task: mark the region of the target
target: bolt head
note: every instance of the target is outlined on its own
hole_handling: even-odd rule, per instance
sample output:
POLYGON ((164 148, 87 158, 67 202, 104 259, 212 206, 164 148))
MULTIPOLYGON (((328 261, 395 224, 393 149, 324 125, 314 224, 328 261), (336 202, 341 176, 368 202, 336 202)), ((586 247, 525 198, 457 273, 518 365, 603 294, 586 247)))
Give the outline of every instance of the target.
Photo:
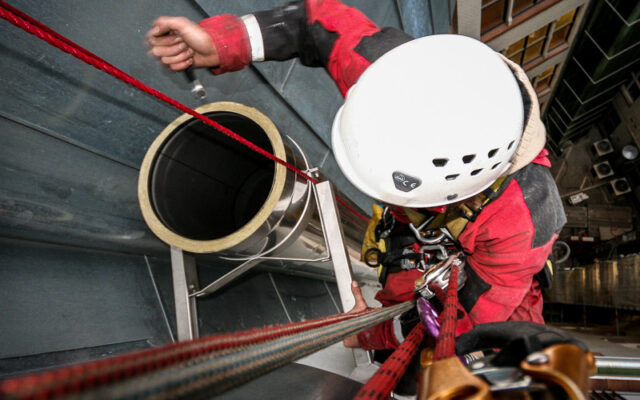
POLYGON ((540 365, 547 364, 549 361, 549 357, 548 355, 541 352, 536 352, 527 356, 526 360, 529 364, 534 365, 540 365))

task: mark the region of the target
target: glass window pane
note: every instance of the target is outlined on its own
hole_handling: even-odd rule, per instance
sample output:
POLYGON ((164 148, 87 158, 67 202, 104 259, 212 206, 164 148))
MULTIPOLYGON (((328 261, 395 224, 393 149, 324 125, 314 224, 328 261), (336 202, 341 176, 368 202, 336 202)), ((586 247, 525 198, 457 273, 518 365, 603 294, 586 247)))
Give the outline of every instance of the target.
POLYGON ((544 41, 540 41, 538 42, 532 46, 527 48, 525 52, 524 57, 522 64, 525 64, 541 55, 543 49, 544 41))
POLYGON ((553 66, 545 71, 539 75, 539 79, 544 78, 552 74, 554 71, 556 67, 557 66, 553 66))
POLYGON ((504 23, 505 17, 505 0, 499 0, 495 2, 483 7, 481 14, 481 29, 483 33, 489 30, 494 27, 504 23))
POLYGON ((533 45, 536 41, 543 39, 546 35, 549 26, 545 26, 528 35, 528 39, 527 46, 533 45))
POLYGON ((571 24, 560 29, 555 31, 551 39, 549 48, 552 49, 556 47, 565 42, 568 36, 571 26, 571 24))
POLYGON ((551 79, 551 75, 546 77, 538 80, 535 88, 536 92, 539 92, 548 87, 551 79))
POLYGON ((535 4, 533 0, 514 0, 512 14, 512 16, 515 16, 524 11, 535 4))
POLYGON ((519 52, 521 53, 517 53, 517 54, 507 58, 518 64, 521 64, 523 52, 519 52))
POLYGON ((505 53, 508 58, 517 52, 523 50, 525 41, 526 38, 522 38, 522 39, 514 43, 507 48, 506 53, 505 53))
POLYGON ((560 27, 562 27, 572 22, 574 18, 577 9, 575 9, 567 13, 558 19, 556 23, 556 29, 560 27))

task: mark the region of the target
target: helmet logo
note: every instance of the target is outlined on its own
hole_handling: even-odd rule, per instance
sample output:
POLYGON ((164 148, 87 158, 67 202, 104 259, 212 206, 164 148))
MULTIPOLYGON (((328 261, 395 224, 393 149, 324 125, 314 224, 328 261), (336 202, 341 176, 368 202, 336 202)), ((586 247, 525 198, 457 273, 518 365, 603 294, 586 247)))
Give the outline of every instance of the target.
POLYGON ((404 192, 409 192, 421 185, 421 181, 419 178, 413 177, 407 174, 396 171, 392 174, 394 184, 397 189, 404 192))

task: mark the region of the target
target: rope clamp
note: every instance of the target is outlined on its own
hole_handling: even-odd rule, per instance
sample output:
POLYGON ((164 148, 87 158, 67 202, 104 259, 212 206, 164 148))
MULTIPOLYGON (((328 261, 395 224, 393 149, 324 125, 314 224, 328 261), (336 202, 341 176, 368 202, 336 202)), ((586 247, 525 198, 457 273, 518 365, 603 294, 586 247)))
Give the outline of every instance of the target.
POLYGON ((464 269, 465 264, 464 255, 460 252, 450 256, 429 269, 420 277, 414 282, 414 291, 424 298, 429 300, 435 296, 435 292, 430 289, 429 285, 436 285, 444 290, 448 289, 449 283, 449 279, 451 272, 452 265, 457 265, 459 271, 458 276, 458 291, 462 288, 466 282, 467 276, 464 269))

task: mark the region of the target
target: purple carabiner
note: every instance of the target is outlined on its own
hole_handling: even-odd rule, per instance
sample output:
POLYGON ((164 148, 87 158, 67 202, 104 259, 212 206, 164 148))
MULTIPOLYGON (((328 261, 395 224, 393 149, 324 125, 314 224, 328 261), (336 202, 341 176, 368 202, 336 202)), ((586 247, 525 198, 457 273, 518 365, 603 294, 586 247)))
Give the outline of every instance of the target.
POLYGON ((438 321, 438 313, 428 300, 424 298, 420 297, 417 301, 417 308, 420 320, 425 326, 432 337, 437 339, 439 335, 440 329, 440 324, 438 321))

